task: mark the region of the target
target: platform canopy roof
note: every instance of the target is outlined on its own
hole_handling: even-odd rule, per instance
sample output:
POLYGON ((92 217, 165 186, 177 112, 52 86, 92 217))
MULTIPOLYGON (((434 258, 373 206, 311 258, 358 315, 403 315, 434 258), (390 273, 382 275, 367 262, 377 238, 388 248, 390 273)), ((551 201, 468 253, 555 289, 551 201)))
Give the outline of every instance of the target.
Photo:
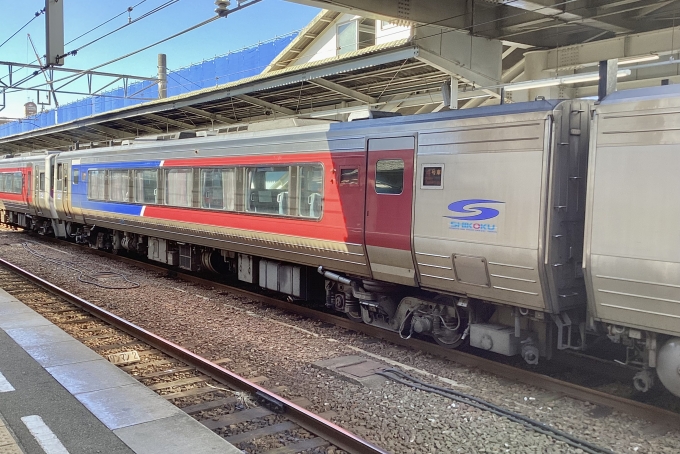
POLYGON ((438 0, 400 0, 396 1, 374 0, 289 0, 299 3, 360 15, 365 17, 388 18, 418 25, 433 25, 470 32, 474 35, 493 39, 511 41, 525 45, 549 48, 574 44, 673 27, 680 16, 680 3, 676 0, 438 0))

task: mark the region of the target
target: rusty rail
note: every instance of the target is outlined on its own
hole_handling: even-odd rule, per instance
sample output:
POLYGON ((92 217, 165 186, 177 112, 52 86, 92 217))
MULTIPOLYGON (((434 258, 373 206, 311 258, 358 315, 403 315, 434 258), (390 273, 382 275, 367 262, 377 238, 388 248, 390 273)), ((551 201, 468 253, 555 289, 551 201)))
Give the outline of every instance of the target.
POLYGON ((19 267, 5 260, 0 259, 0 265, 29 280, 44 289, 66 300, 98 318, 136 338, 141 340, 163 352, 184 362, 220 382, 237 389, 264 396, 284 408, 285 415, 297 424, 345 451, 357 454, 387 454, 389 453, 367 441, 270 391, 253 383, 226 369, 204 358, 91 303, 19 267))

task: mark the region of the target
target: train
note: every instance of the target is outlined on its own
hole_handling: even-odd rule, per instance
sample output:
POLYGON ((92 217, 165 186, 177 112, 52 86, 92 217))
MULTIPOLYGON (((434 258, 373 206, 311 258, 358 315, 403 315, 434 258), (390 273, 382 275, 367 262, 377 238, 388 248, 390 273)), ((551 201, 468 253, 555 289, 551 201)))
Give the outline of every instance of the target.
POLYGON ((295 117, 240 125, 213 131, 185 131, 61 151, 43 150, 0 159, 0 211, 5 224, 121 253, 138 254, 158 262, 190 271, 207 270, 301 300, 314 300, 357 321, 400 333, 403 338, 426 336, 451 349, 464 345, 509 356, 519 355, 531 365, 562 350, 585 350, 600 338, 624 345, 627 363, 639 369, 633 381, 637 390, 648 391, 657 379, 676 396, 680 396, 680 146, 680 89, 673 85, 617 92, 601 100, 543 100, 425 114, 340 122, 295 117))

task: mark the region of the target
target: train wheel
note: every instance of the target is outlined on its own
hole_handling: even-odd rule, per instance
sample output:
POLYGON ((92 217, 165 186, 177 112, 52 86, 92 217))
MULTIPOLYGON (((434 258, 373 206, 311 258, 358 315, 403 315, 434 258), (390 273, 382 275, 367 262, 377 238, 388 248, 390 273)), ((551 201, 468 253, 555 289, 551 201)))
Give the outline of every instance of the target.
POLYGON ((77 228, 70 222, 66 222, 65 227, 65 231, 68 238, 72 238, 75 237, 76 232, 77 228))
POLYGON ((336 297, 335 304, 337 310, 344 311, 348 318, 353 321, 359 323, 363 322, 362 313, 361 307, 358 301, 354 298, 350 298, 349 302, 345 296, 337 295, 336 297))
POLYGON ((347 317, 352 321, 360 323, 364 322, 363 321, 362 315, 360 309, 355 310, 357 311, 352 311, 346 312, 347 317))
MULTIPOLYGON (((452 349, 460 346, 464 341, 464 333, 466 332, 469 322, 469 316, 466 310, 457 306, 454 301, 454 304, 447 304, 435 318, 434 322, 435 326, 432 333, 433 338, 438 344, 452 349)), ((446 301, 445 297, 438 300, 446 301)))
POLYGON ((464 341, 463 336, 463 332, 458 330, 457 331, 448 330, 444 333, 433 334, 433 337, 437 344, 446 347, 454 349, 460 346, 464 341))

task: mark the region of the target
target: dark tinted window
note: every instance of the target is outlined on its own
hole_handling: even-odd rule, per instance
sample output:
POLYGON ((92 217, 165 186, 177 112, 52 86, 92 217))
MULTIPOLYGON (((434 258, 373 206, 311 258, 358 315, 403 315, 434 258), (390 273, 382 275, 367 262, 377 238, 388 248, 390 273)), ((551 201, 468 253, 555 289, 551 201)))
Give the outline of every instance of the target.
POLYGON ((434 187, 442 187, 442 167, 438 166, 430 166, 432 167, 424 166, 423 169, 423 186, 434 187))
POLYGON ((391 159, 389 160, 379 160, 376 164, 376 174, 375 189, 377 194, 401 194, 403 189, 404 171, 404 162, 400 159, 391 159))
POLYGON ((341 169, 340 174, 340 184, 359 184, 359 170, 355 168, 356 169, 341 169))

